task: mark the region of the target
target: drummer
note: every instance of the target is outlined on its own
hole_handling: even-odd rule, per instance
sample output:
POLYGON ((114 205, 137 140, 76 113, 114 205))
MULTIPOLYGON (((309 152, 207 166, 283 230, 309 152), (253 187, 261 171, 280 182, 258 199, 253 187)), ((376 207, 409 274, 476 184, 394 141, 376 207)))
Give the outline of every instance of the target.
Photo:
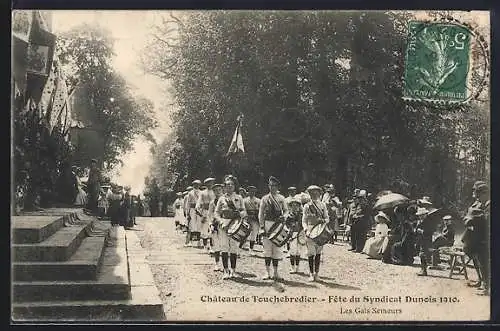
POLYGON ((201 234, 200 230, 201 222, 201 215, 197 212, 196 208, 196 204, 198 200, 199 196, 201 192, 200 188, 203 182, 197 179, 192 182, 193 189, 188 194, 188 219, 190 223, 190 230, 192 234, 191 240, 195 240, 195 246, 199 248, 201 247, 201 234))
POLYGON ((263 238, 264 253, 266 273, 263 277, 264 280, 271 279, 280 280, 281 278, 278 273, 278 266, 279 262, 282 258, 282 249, 271 242, 268 238, 268 232, 273 225, 277 222, 284 222, 288 209, 286 205, 285 198, 281 195, 277 193, 280 183, 278 179, 272 176, 270 176, 268 180, 268 185, 270 193, 262 197, 259 212, 259 222, 263 238), (271 277, 270 266, 272 261, 274 272, 274 277, 271 277))
POLYGON ((258 216, 260 204, 260 199, 255 196, 257 190, 255 186, 247 186, 248 196, 244 200, 245 208, 248 216, 248 220, 251 226, 252 230, 249 237, 250 255, 255 255, 256 253, 254 247, 259 231, 259 223, 258 216))
MULTIPOLYGON (((291 200, 293 200, 297 192, 297 188, 293 186, 289 187, 288 187, 287 191, 288 195, 285 199, 285 200, 287 207, 288 208, 289 208, 289 204, 291 200)), ((290 250, 290 243, 287 243, 286 246, 286 252, 289 252, 290 250)))
POLYGON ((287 205, 287 207, 291 200, 293 200, 297 192, 297 188, 293 186, 292 186, 287 189, 288 195, 285 199, 287 205))
POLYGON ((209 254, 211 249, 208 238, 210 238, 209 231, 209 223, 207 219, 208 214, 209 202, 215 199, 215 195, 212 189, 215 179, 210 177, 204 180, 204 185, 207 187, 202 191, 201 191, 196 204, 196 208, 197 214, 201 215, 200 218, 200 234, 204 248, 209 254))
POLYGON ((290 270, 290 274, 298 273, 299 266, 300 260, 300 254, 301 246, 299 243, 298 236, 302 229, 302 215, 303 213, 301 201, 296 198, 288 200, 288 205, 289 213, 287 219, 287 224, 292 230, 292 238, 290 242, 289 256, 291 265, 290 270))
POLYGON ((311 201, 305 205, 303 213, 302 225, 305 230, 306 238, 306 243, 309 266, 310 273, 309 276, 309 281, 319 281, 319 270, 321 258, 321 255, 323 247, 316 244, 310 237, 311 230, 318 224, 324 224, 329 222, 328 210, 326 205, 321 200, 321 187, 314 185, 310 185, 307 190, 311 197, 311 201))
POLYGON ((184 246, 189 247, 191 246, 191 238, 192 234, 190 228, 189 206, 188 203, 189 193, 193 190, 193 186, 188 186, 186 189, 184 198, 183 203, 183 210, 185 221, 186 237, 184 246))
POLYGON ((227 175, 224 180, 224 186, 225 192, 218 200, 215 209, 215 216, 219 221, 221 226, 219 230, 222 260, 224 271, 223 279, 226 279, 236 277, 237 253, 238 255, 239 242, 229 236, 227 232, 228 230, 228 226, 233 219, 246 217, 246 212, 242 197, 235 193, 238 183, 237 178, 231 175, 227 175), (228 267, 228 258, 230 261, 230 270, 228 267))
POLYGON ((223 193, 223 184, 214 184, 212 188, 214 193, 214 199, 210 201, 209 206, 207 218, 210 225, 211 240, 211 244, 214 257, 215 260, 214 271, 223 271, 219 263, 220 259, 221 243, 221 233, 219 220, 215 216, 215 208, 219 199, 223 193))

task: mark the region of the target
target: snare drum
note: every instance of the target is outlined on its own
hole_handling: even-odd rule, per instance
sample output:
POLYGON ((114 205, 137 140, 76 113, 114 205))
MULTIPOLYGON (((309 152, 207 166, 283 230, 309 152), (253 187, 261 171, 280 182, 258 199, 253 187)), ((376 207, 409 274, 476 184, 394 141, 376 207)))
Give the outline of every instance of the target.
POLYGON ((241 243, 244 243, 250 234, 251 232, 251 227, 249 223, 241 219, 233 219, 229 224, 227 228, 227 232, 230 237, 235 240, 241 243))
POLYGON ((322 246, 329 242, 332 238, 334 234, 334 232, 327 223, 320 223, 312 228, 309 234, 309 238, 310 238, 314 241, 316 245, 321 246, 322 246))
POLYGON ((277 222, 272 225, 268 233, 269 233, 268 239, 274 244, 279 247, 281 247, 287 243, 290 240, 293 233, 292 231, 286 224, 277 222))

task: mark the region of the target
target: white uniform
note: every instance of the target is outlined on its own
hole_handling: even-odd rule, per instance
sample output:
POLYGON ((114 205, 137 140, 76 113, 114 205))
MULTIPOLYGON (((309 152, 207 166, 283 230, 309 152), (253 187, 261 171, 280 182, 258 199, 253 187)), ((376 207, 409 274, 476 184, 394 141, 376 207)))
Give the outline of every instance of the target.
POLYGON ((231 200, 239 213, 241 218, 245 217, 246 215, 245 207, 243 202, 243 198, 239 195, 234 193, 230 195, 225 194, 219 198, 215 210, 215 216, 219 221, 221 225, 219 231, 220 237, 221 252, 227 252, 231 254, 237 254, 239 250, 240 243, 230 237, 227 232, 228 228, 227 228, 232 219, 228 217, 227 213, 232 210, 228 204, 231 200))
MULTIPOLYGON (((306 204, 303 211, 302 224, 307 234, 315 226, 320 223, 324 222, 328 223, 329 221, 328 211, 326 206, 323 202, 319 201, 312 201, 306 204)), ((319 246, 310 238, 307 235, 306 244, 308 256, 313 256, 322 253, 323 246, 319 246)))
POLYGON ((215 216, 215 209, 219 198, 216 197, 214 200, 210 201, 209 205, 208 214, 208 223, 211 225, 210 230, 212 232, 212 230, 215 226, 218 229, 212 233, 211 234, 212 242, 212 250, 215 252, 220 252, 221 250, 221 232, 223 231, 220 226, 219 221, 215 216))
POLYGON ((208 219, 208 215, 209 205, 211 201, 215 199, 215 194, 212 190, 206 189, 200 192, 200 193, 195 207, 198 213, 203 216, 198 216, 200 221, 199 226, 199 230, 201 239, 206 239, 210 238, 209 228, 210 224, 208 219))
POLYGON ((248 220, 250 224, 251 228, 251 232, 248 240, 255 242, 257 238, 259 231, 259 221, 258 216, 260 204, 261 200, 256 197, 249 197, 244 198, 244 202, 246 211, 248 215, 248 220))
MULTIPOLYGON (((286 216, 288 209, 285 202, 285 198, 281 195, 277 194, 273 196, 269 193, 262 198, 259 210, 259 222, 260 226, 264 226, 266 233, 267 234, 274 223, 278 221, 275 216, 279 215, 286 216)), ((269 240, 267 236, 263 236, 264 257, 268 258, 277 259, 282 259, 282 248, 274 244, 269 240)))
POLYGON ((189 230, 192 232, 200 232, 200 224, 201 218, 196 212, 196 208, 195 210, 197 200, 198 200, 200 192, 201 191, 197 189, 193 189, 188 193, 187 198, 186 204, 188 209, 188 214, 190 218, 189 225, 189 230))
POLYGON ((178 224, 182 224, 184 219, 182 206, 183 204, 183 199, 179 197, 174 202, 175 216, 174 221, 180 223, 178 224))
POLYGON ((183 197, 182 202, 182 208, 183 216, 181 224, 185 226, 187 228, 189 223, 187 219, 188 207, 187 203, 188 199, 188 195, 187 194, 183 197))
POLYGON ((300 209, 297 213, 297 217, 294 221, 298 223, 292 225, 295 226, 292 236, 293 240, 292 238, 289 243, 290 244, 290 248, 289 252, 290 256, 292 256, 301 255, 302 245, 299 244, 298 239, 298 235, 302 226, 302 207, 300 207, 300 209))
POLYGON ((330 193, 326 192, 323 196, 322 201, 325 205, 326 203, 327 208, 331 209, 331 213, 330 217, 334 217, 333 221, 334 225, 333 229, 336 231, 340 231, 340 225, 339 220, 342 218, 343 214, 341 206, 342 208, 342 203, 338 197, 334 196, 332 197, 330 193))

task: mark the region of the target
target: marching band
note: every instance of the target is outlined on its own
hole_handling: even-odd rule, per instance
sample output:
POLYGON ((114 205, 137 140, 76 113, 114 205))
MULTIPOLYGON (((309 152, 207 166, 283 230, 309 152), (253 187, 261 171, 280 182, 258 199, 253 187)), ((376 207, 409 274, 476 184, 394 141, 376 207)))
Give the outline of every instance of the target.
POLYGON ((280 180, 273 176, 269 177, 268 182, 269 193, 260 199, 256 196, 257 188, 249 185, 246 189, 239 187, 237 178, 231 175, 226 175, 223 184, 216 184, 214 178, 207 178, 202 182, 196 178, 185 192, 179 192, 174 203, 176 229, 186 232, 185 246, 191 246, 191 241, 196 246, 204 249, 214 257, 214 271, 223 271, 223 279, 237 278, 236 269, 240 249, 248 240, 250 256, 256 256, 255 243, 262 243, 265 271, 262 280, 283 280, 278 271, 279 261, 283 259, 283 253, 288 251, 290 263, 290 274, 298 273, 302 250, 307 252, 309 267, 309 282, 319 281, 319 270, 323 245, 331 241, 335 232, 336 224, 342 216, 340 200, 332 193, 333 187, 326 188, 329 195, 322 195, 322 189, 315 185, 309 186, 305 192, 298 194, 296 187, 290 187, 286 198, 279 193, 280 180))

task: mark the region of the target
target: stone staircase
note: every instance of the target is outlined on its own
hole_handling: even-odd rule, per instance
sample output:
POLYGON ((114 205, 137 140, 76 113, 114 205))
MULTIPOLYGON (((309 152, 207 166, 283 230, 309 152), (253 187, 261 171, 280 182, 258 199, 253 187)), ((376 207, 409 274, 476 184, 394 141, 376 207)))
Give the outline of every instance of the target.
POLYGON ((149 269, 141 268, 142 273, 133 277, 141 280, 148 279, 147 284, 131 284, 129 261, 127 250, 126 231, 121 227, 111 227, 109 222, 100 222, 84 214, 80 210, 54 209, 21 216, 12 216, 12 318, 17 321, 48 320, 52 321, 73 320, 165 320, 163 307, 149 269))

